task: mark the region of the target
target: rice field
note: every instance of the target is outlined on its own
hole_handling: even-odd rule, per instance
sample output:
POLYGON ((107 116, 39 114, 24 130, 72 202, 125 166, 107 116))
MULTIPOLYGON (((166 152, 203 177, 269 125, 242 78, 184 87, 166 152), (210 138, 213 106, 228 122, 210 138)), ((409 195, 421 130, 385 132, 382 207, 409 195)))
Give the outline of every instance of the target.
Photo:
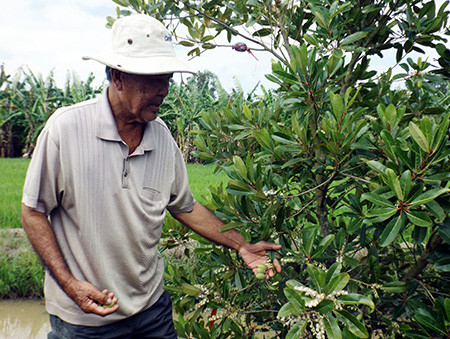
MULTIPOLYGON (((20 228, 20 211, 21 205, 22 189, 24 182, 27 168, 30 160, 17 158, 0 158, 0 229, 11 228, 20 228)), ((202 197, 208 193, 207 187, 219 185, 222 182, 227 180, 226 174, 222 173, 214 174, 214 166, 205 167, 200 164, 188 164, 187 167, 191 189, 197 201, 201 203, 206 200, 202 197)))

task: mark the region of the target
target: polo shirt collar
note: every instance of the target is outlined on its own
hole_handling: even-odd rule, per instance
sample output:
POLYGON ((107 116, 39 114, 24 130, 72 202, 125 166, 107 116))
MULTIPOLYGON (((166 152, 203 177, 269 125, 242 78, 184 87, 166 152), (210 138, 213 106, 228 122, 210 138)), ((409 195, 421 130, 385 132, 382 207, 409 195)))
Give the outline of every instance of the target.
MULTIPOLYGON (((108 98, 108 88, 104 88, 102 94, 98 99, 97 106, 97 110, 95 118, 96 132, 96 136, 103 140, 121 142, 123 142, 118 132, 117 127, 108 98)), ((152 121, 146 124, 143 137, 141 143, 133 154, 141 153, 155 149, 155 143, 154 136, 152 132, 152 128, 155 122, 152 121)))

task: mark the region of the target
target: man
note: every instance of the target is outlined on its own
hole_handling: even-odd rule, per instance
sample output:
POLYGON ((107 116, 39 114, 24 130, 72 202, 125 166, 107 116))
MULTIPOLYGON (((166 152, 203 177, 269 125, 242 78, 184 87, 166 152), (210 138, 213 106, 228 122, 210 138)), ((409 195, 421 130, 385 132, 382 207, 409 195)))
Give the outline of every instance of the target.
MULTIPOLYGON (((159 107, 168 93, 169 80, 174 72, 196 72, 191 65, 175 57, 169 32, 156 19, 143 15, 134 15, 118 19, 113 26, 111 52, 83 59, 93 59, 107 66, 111 82, 101 97, 55 111, 39 137, 26 178, 22 203, 22 223, 31 243, 47 268, 45 283, 46 304, 52 328, 48 338, 176 338, 171 315, 172 311, 170 297, 162 288, 164 263, 157 250, 166 209, 180 222, 211 241, 237 250, 249 267, 256 272, 257 264, 266 263, 266 250, 277 250, 281 246, 264 242, 249 245, 237 231, 219 233, 223 223, 193 199, 189 188, 185 166, 180 152, 164 123, 157 116, 159 107)), ((274 261, 275 270, 282 271, 278 261, 274 261)), ((273 276, 274 272, 269 269, 266 278, 273 276)))

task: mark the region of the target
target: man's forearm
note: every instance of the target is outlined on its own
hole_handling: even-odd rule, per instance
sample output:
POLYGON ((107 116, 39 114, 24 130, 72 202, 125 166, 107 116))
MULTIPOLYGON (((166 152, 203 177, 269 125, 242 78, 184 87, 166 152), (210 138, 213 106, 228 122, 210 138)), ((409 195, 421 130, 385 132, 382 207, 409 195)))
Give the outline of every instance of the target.
POLYGON ((193 211, 188 213, 183 213, 171 214, 174 218, 200 235, 205 238, 216 243, 239 251, 240 247, 245 243, 244 237, 236 230, 232 230, 222 233, 220 231, 224 223, 204 207, 200 203, 196 202, 193 207, 193 211))
POLYGON ((75 279, 69 270, 65 262, 55 237, 54 233, 46 216, 42 213, 33 210, 29 207, 23 204, 22 205, 22 225, 34 249, 46 267, 67 294, 68 290, 75 279))

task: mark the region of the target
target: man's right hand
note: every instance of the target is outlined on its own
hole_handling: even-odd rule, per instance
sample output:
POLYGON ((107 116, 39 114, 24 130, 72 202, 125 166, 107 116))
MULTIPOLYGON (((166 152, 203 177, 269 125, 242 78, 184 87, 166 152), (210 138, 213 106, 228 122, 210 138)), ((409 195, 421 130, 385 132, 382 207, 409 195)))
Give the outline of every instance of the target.
POLYGON ((112 292, 108 293, 108 291, 103 289, 102 293, 91 284, 85 281, 73 280, 66 289, 66 292, 79 307, 86 313, 93 313, 101 316, 105 316, 115 312, 119 307, 117 300, 112 292), (103 307, 103 305, 108 306, 108 307, 103 307), (111 304, 114 306, 109 307, 111 304))

